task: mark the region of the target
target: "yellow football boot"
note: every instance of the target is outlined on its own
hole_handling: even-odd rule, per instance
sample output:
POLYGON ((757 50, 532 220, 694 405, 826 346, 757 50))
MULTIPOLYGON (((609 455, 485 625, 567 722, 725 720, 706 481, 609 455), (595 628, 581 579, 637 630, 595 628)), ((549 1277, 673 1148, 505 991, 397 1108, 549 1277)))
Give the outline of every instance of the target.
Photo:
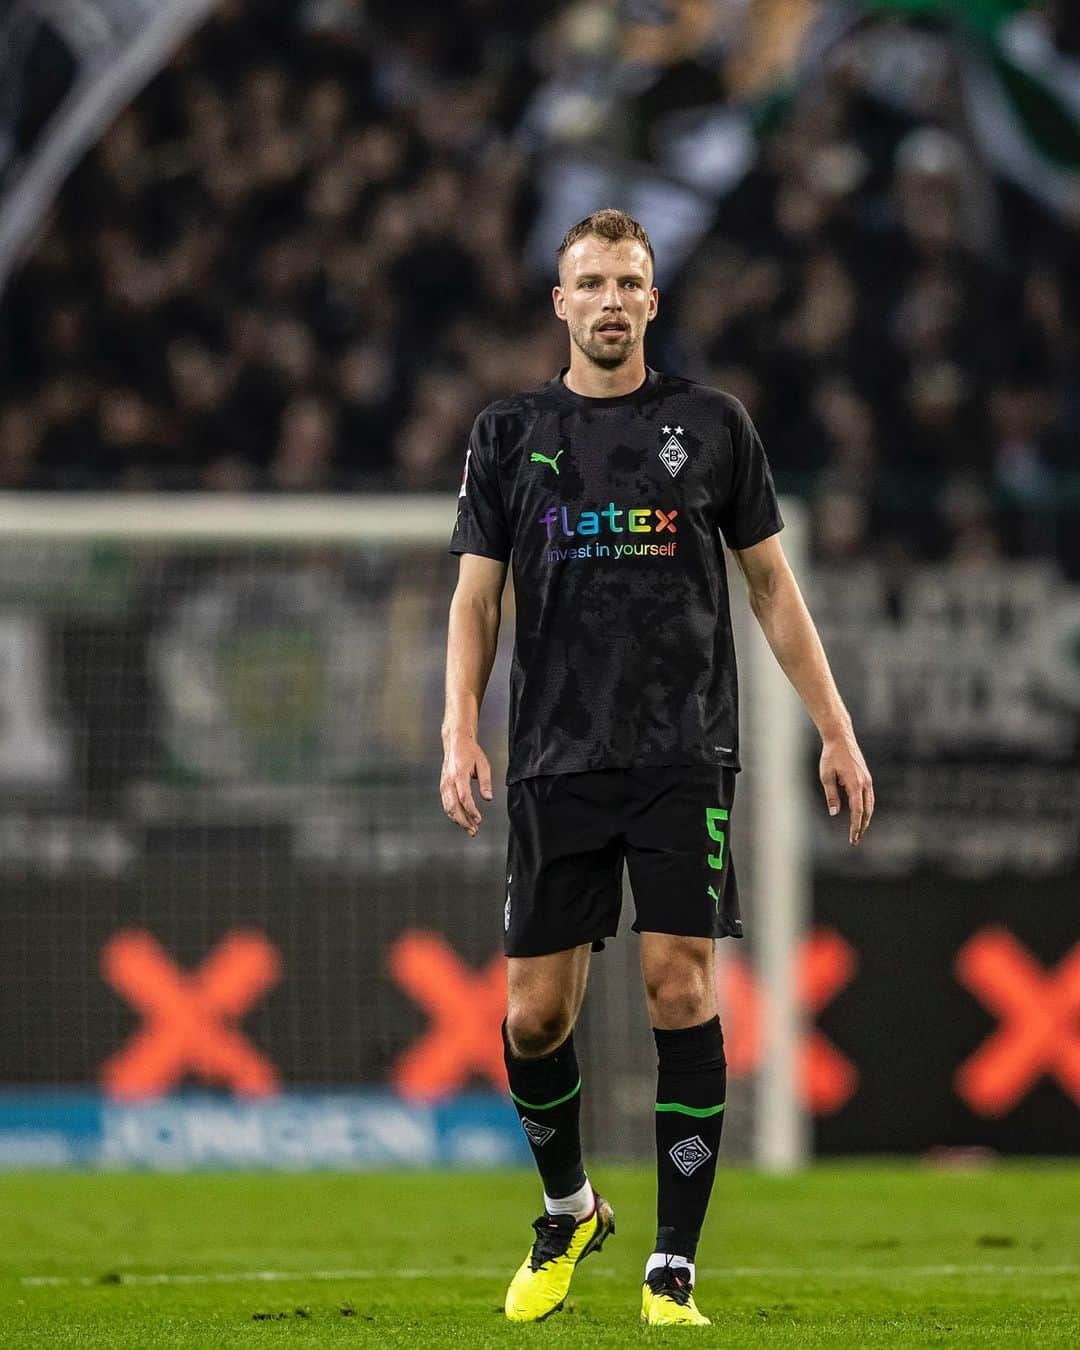
POLYGON ((607 1237, 615 1231, 614 1213, 607 1201, 596 1194, 593 1214, 578 1223, 571 1215, 542 1215, 533 1224, 536 1235, 532 1248, 510 1283, 505 1300, 505 1317, 514 1322, 540 1321, 562 1308, 577 1264, 587 1255, 600 1249, 607 1237))
POLYGON ((710 1320, 701 1313, 696 1306, 688 1270, 681 1266, 675 1267, 663 1266, 652 1270, 643 1285, 641 1320, 649 1325, 658 1326, 698 1326, 711 1325, 710 1320))

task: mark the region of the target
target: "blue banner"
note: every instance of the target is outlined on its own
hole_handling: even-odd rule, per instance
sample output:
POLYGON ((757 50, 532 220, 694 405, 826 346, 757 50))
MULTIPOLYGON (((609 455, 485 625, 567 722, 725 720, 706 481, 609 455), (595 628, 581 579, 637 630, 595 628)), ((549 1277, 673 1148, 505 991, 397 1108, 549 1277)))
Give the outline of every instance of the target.
POLYGON ((366 1170, 409 1167, 494 1167, 527 1164, 530 1154, 511 1103, 495 1093, 467 1093, 434 1105, 418 1105, 381 1091, 293 1092, 253 1102, 206 1094, 180 1095, 138 1105, 121 1104, 91 1093, 25 1092, 0 1094, 0 1169, 83 1167, 175 1171, 234 1168, 366 1170))

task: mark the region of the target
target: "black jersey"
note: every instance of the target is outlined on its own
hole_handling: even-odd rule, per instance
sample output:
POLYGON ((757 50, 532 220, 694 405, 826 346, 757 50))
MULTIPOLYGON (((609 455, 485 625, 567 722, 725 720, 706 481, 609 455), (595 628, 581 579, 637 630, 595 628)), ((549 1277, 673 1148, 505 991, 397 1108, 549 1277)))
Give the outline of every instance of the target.
POLYGON ((734 397, 690 381, 650 371, 638 391, 611 399, 574 395, 558 377, 539 389, 494 402, 477 417, 469 442, 450 551, 513 561, 517 632, 511 674, 509 780, 606 768, 703 763, 738 767, 737 678, 720 530, 731 549, 748 548, 783 528, 764 450, 745 409, 734 397))

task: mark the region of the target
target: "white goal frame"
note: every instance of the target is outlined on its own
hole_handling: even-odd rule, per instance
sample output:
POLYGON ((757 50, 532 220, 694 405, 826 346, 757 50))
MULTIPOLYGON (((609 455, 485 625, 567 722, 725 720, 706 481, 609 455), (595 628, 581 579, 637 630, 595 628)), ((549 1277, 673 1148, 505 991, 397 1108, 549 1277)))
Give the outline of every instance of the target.
MULTIPOLYGON (((810 1125, 798 1091, 798 1053, 805 1029, 797 998, 797 953, 810 918, 811 875, 805 759, 809 722, 750 614, 740 576, 732 566, 732 612, 743 677, 744 744, 753 744, 755 763, 748 785, 754 819, 769 826, 753 832, 751 868, 758 899, 755 928, 757 967, 765 996, 764 1052, 758 1076, 752 1156, 759 1168, 789 1172, 810 1158, 810 1125)), ((0 541, 96 539, 201 544, 213 542, 440 543, 449 539, 455 511, 453 496, 351 495, 60 494, 0 492, 0 541)), ((785 552, 798 576, 808 562, 806 509, 796 498, 782 501, 785 552)))
MULTIPOLYGON (((812 875, 808 793, 804 765, 811 726, 801 703, 771 652, 760 628, 751 617, 741 576, 730 585, 733 617, 742 669, 753 669, 754 689, 742 691, 744 743, 753 745, 757 758, 749 782, 754 821, 769 824, 752 835, 752 869, 759 900, 755 910, 758 947, 758 969, 766 997, 763 1056, 754 1121, 754 1158, 759 1167, 776 1172, 792 1171, 809 1161, 812 1149, 810 1121, 799 1090, 799 1052, 806 1030, 797 990, 800 943, 810 924, 812 875)), ((804 577, 809 557, 807 509, 799 499, 785 497, 782 501, 784 551, 797 577, 804 577)))

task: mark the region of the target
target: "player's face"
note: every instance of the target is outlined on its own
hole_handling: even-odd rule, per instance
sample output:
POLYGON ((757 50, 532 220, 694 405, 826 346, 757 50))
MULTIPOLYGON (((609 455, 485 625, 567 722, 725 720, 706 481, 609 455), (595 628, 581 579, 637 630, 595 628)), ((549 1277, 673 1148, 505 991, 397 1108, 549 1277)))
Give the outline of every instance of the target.
POLYGON ((635 240, 606 241, 595 236, 586 236, 571 246, 563 256, 560 269, 560 284, 552 290, 556 315, 567 323, 571 340, 590 362, 607 369, 618 368, 640 349, 648 322, 657 314, 658 292, 652 284, 652 267, 646 248, 635 240))

